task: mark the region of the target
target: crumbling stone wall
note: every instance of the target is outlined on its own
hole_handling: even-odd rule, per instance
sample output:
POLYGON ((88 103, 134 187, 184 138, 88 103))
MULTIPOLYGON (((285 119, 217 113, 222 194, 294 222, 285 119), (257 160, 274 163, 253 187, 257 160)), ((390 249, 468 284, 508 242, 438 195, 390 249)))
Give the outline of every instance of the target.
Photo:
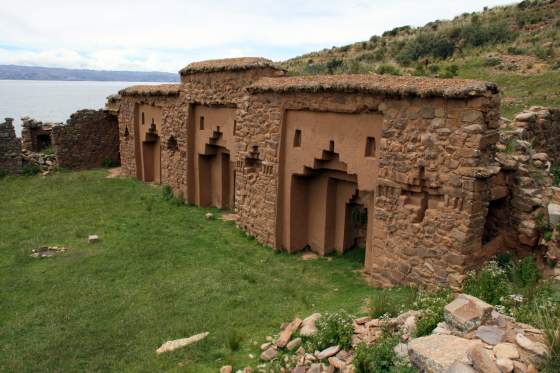
POLYGON ((528 252, 537 245, 542 237, 542 227, 546 222, 547 215, 545 207, 552 196, 550 190, 552 180, 549 171, 553 162, 560 160, 560 119, 558 110, 539 107, 534 107, 517 115, 512 122, 503 119, 500 128, 500 140, 497 146, 496 159, 501 168, 500 174, 507 180, 506 185, 508 192, 508 203, 511 207, 509 216, 504 219, 507 223, 507 230, 504 235, 503 246, 508 249, 519 251, 523 249, 528 252))
MULTIPOLYGON (((552 163, 560 163, 560 109, 547 108, 535 106, 517 115, 511 123, 503 130, 510 133, 510 139, 529 141, 531 149, 535 153, 546 153, 552 163)), ((516 145, 509 143, 510 146, 516 145)))
POLYGON ((106 110, 81 110, 71 115, 65 125, 55 126, 52 129, 52 140, 59 166, 74 169, 86 169, 100 167, 105 162, 118 165, 120 161, 119 150, 119 146, 118 125, 117 118, 106 110))
POLYGON ((17 174, 21 172, 22 163, 21 154, 21 142, 16 136, 12 118, 6 118, 4 123, 0 123, 0 173, 17 174))
POLYGON ((29 152, 38 153, 52 145, 52 129, 56 126, 62 123, 47 123, 28 117, 22 117, 22 149, 29 152))

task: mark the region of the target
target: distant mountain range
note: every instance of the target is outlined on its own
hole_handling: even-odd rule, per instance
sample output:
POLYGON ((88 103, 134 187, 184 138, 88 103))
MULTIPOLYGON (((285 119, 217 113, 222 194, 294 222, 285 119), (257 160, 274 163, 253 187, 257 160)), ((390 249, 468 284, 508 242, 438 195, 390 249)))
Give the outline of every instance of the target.
POLYGON ((76 69, 56 68, 14 65, 0 65, 0 80, 47 80, 70 81, 115 81, 138 82, 179 82, 179 77, 177 73, 155 72, 119 71, 76 69))

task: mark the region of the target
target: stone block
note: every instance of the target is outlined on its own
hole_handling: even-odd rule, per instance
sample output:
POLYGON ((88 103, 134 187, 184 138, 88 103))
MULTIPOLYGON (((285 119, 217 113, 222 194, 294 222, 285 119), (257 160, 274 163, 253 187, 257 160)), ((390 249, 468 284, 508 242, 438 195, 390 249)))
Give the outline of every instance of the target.
POLYGON ((430 336, 418 338, 411 341, 408 345, 410 359, 414 366, 422 371, 430 373, 446 373, 456 361, 469 365, 469 361, 467 355, 468 351, 475 346, 483 345, 481 341, 475 340, 471 340, 451 335, 430 335, 430 336))
POLYGON ((459 330, 465 332, 473 330, 491 318, 492 306, 475 297, 465 294, 461 294, 452 302, 444 307, 444 317, 447 323, 459 330))

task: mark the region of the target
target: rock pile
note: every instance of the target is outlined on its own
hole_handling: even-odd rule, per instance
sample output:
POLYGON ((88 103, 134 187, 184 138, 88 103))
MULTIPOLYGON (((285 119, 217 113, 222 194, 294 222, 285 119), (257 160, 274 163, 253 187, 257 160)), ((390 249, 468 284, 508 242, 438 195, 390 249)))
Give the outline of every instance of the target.
POLYGON ((34 168, 40 172, 44 175, 46 175, 53 171, 55 171, 57 167, 57 162, 56 155, 52 154, 38 153, 27 150, 23 150, 21 154, 24 166, 29 165, 34 168))
MULTIPOLYGON (((304 341, 306 337, 315 335, 318 331, 315 325, 321 314, 314 314, 302 320, 298 318, 283 325, 278 335, 267 337, 267 342, 261 345, 260 359, 263 363, 257 366, 258 372, 269 372, 274 363, 275 371, 297 373, 341 372, 348 373, 355 372, 353 364, 355 347, 362 343, 370 345, 375 344, 382 336, 384 332, 392 331, 401 335, 401 342, 394 347, 394 352, 402 359, 407 360, 420 371, 432 373, 457 373, 496 372, 534 373, 539 371, 535 368, 548 352, 542 331, 529 325, 517 322, 511 317, 499 313, 490 305, 472 296, 461 294, 444 308, 444 321, 438 324, 431 335, 417 338, 412 337, 416 330, 416 321, 422 317, 422 312, 413 310, 405 312, 395 318, 377 319, 362 317, 353 320, 354 332, 352 339, 352 347, 346 351, 336 344, 321 351, 307 351, 304 341)), ((224 366, 220 372, 233 372, 232 366, 224 366)))

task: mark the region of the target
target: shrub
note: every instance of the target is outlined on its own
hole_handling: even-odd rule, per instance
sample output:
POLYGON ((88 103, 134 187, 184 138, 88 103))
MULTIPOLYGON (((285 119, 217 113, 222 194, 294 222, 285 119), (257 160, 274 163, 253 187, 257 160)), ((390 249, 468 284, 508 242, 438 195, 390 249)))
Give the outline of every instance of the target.
POLYGON ((8 174, 8 172, 2 169, 0 169, 0 179, 1 179, 5 178, 8 174))
POLYGON ((453 64, 445 67, 444 72, 439 75, 441 78, 445 78, 447 79, 452 78, 458 75, 459 67, 458 65, 454 64, 453 64))
POLYGON ((401 75, 401 71, 396 67, 392 65, 388 64, 383 64, 379 66, 378 66, 376 70, 376 73, 382 75, 386 74, 389 75, 401 75))
POLYGON ((228 348, 232 351, 238 351, 240 347, 242 339, 241 335, 235 331, 232 331, 227 334, 226 340, 226 344, 228 348))
POLYGON ((343 65, 343 61, 342 59, 334 58, 327 62, 326 67, 329 73, 329 74, 333 74, 337 69, 343 65))
POLYGON ((546 373, 560 372, 560 307, 543 307, 538 313, 539 323, 544 330, 546 339, 545 340, 549 351, 545 358, 543 363, 541 366, 542 371, 546 373))
POLYGON ((455 28, 451 33, 456 39, 460 39, 465 46, 476 47, 480 47, 489 44, 494 44, 501 43, 513 40, 516 38, 516 33, 511 30, 506 22, 494 22, 487 24, 483 24, 477 19, 473 18, 469 24, 455 28))
POLYGON ((553 179, 553 185, 559 187, 560 187, 560 164, 556 164, 551 168, 551 172, 553 179))
POLYGON ((501 64, 501 60, 499 58, 493 57, 486 57, 484 61, 484 66, 490 67, 494 67, 499 65, 501 64))
POLYGON ((23 166, 22 171, 23 175, 29 176, 33 176, 39 173, 40 171, 40 167, 36 164, 32 164, 28 163, 23 166))
POLYGON ((398 358, 394 351, 394 347, 399 343, 399 335, 388 335, 386 334, 374 344, 369 346, 364 343, 358 345, 354 354, 353 363, 356 373, 386 373, 388 372, 401 373, 416 372, 411 366, 410 362, 406 362, 398 358))
POLYGON ((514 55, 522 55, 526 52, 522 49, 514 46, 509 46, 507 50, 508 53, 514 55))
POLYGON ((417 295, 417 298, 414 304, 414 309, 423 310, 422 317, 418 320, 416 325, 417 329, 415 335, 417 337, 428 335, 433 331, 439 322, 443 321, 443 310, 446 305, 453 300, 452 292, 448 289, 440 289, 436 291, 428 291, 420 290, 417 295))
POLYGON ((353 318, 350 314, 343 310, 335 313, 326 313, 318 320, 316 324, 318 331, 316 335, 311 338, 310 342, 314 349, 321 350, 334 345, 339 345, 342 349, 350 348, 352 340, 351 339, 354 331, 353 322, 353 318))
POLYGON ((499 304, 501 298, 510 294, 510 286, 506 270, 500 267, 496 261, 490 261, 479 271, 477 272, 472 271, 468 273, 463 283, 463 292, 479 298, 491 304, 499 304))
POLYGON ((405 45, 399 53, 395 57, 398 62, 403 65, 407 65, 425 56, 431 56, 435 58, 445 59, 449 57, 453 54, 455 47, 455 43, 442 33, 420 33, 405 45))
POLYGON ((54 147, 53 146, 49 146, 40 151, 42 154, 49 155, 54 155, 55 153, 54 147))
POLYGON ((391 298, 389 292, 391 291, 387 289, 383 289, 374 295, 369 299, 370 317, 375 318, 379 318, 385 315, 392 317, 398 316, 399 311, 398 306, 391 298))
POLYGON ((102 161, 101 166, 104 168, 110 168, 118 166, 117 162, 116 162, 111 159, 107 158, 102 161))
POLYGON ((538 267, 534 256, 529 256, 515 262, 511 265, 510 276, 512 283, 516 286, 521 288, 532 287, 536 285, 540 278, 540 272, 538 267))

